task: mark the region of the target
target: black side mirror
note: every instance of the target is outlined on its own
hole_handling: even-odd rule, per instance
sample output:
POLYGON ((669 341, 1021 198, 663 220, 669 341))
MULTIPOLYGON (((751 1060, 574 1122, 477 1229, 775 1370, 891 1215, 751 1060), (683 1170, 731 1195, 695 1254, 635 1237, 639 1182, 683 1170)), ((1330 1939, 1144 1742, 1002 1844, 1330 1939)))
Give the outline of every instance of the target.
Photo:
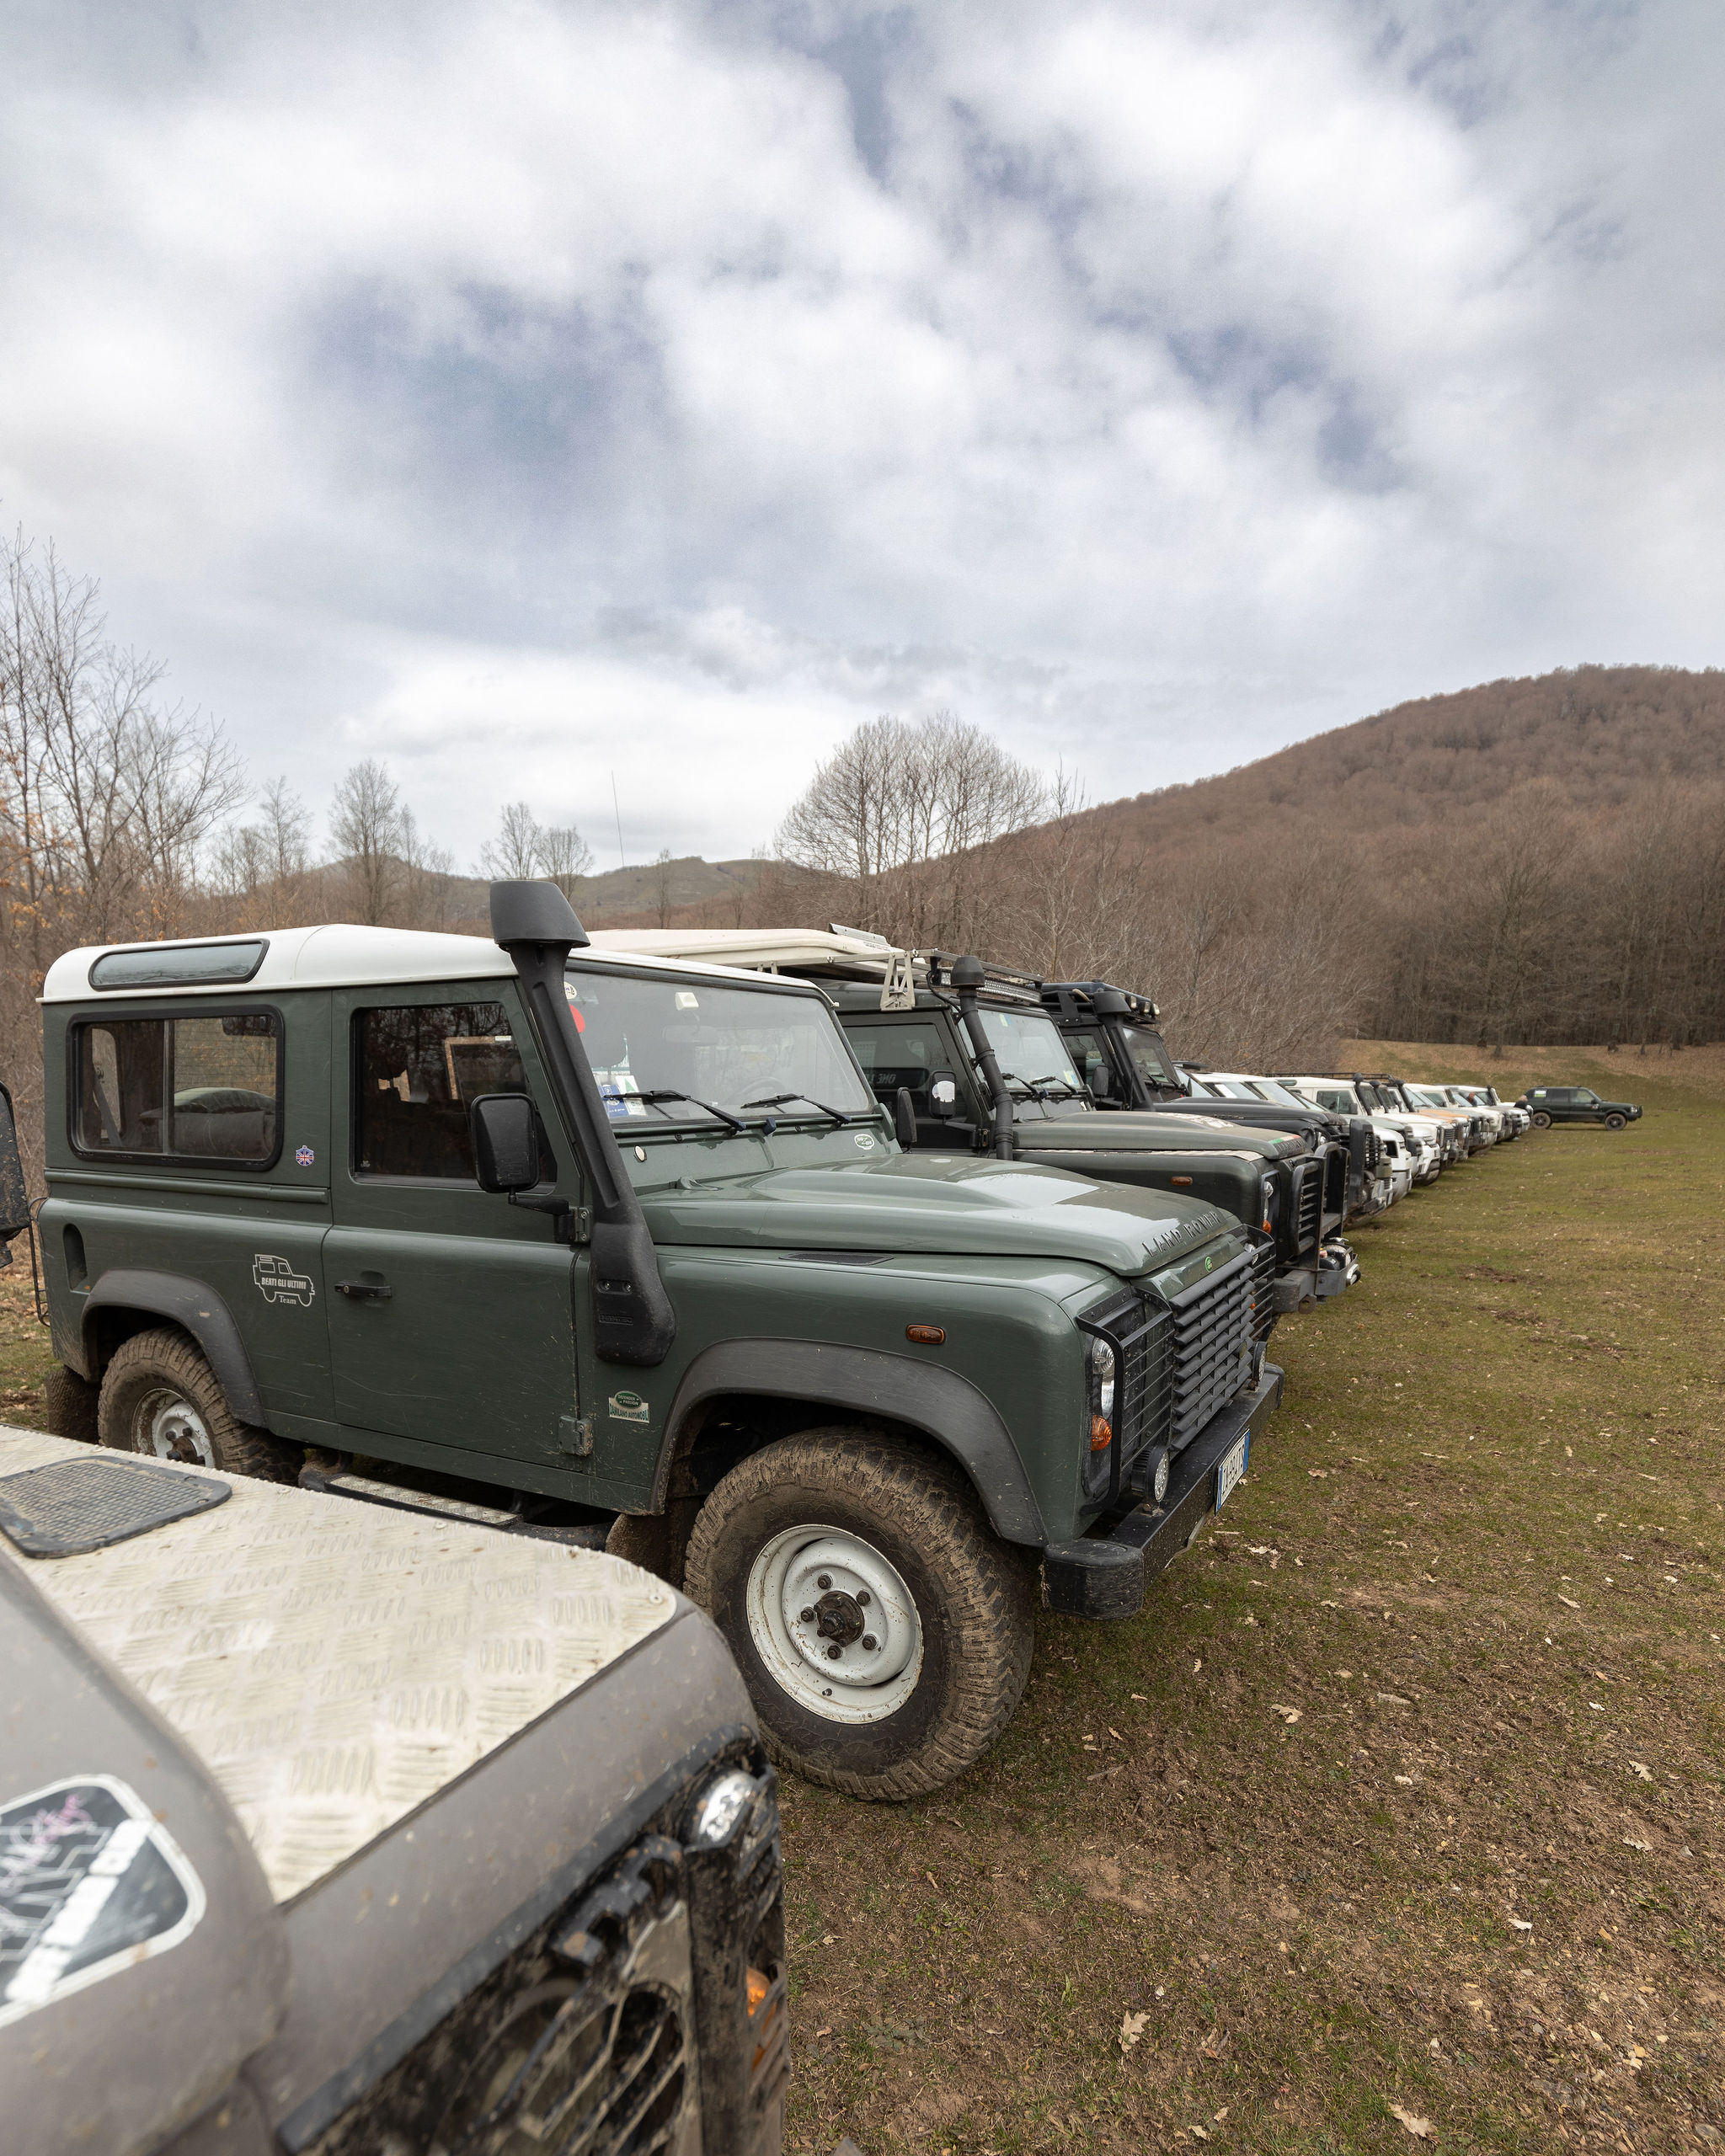
POLYGON ((950 1072, 937 1072, 932 1075, 929 1087, 929 1101, 933 1115, 943 1119, 950 1119, 957 1114, 958 1089, 955 1077, 950 1072))
POLYGON ((1109 1097, 1114 1090, 1113 1070, 1105 1061, 1097 1061, 1086 1075, 1088 1088, 1094 1097, 1103 1099, 1109 1097))
POLYGON ((531 1188, 540 1179, 541 1130, 534 1104, 526 1095, 511 1093, 480 1096, 470 1104, 470 1129, 476 1177, 482 1189, 495 1194, 511 1194, 531 1188))
POLYGON ((918 1141, 917 1121, 912 1096, 907 1088, 900 1087, 896 1090, 895 1103, 895 1133, 900 1145, 905 1150, 915 1150, 918 1141))
POLYGON ((29 1226, 31 1217, 18 1140, 11 1096, 6 1087, 0 1084, 0 1266, 11 1263, 10 1241, 29 1226))

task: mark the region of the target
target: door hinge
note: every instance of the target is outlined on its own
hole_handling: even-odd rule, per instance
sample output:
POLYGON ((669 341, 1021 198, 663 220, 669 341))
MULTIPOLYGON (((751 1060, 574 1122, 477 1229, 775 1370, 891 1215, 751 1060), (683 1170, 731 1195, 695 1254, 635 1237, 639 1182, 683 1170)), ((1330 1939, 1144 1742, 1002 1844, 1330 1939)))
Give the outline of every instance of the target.
POLYGON ((571 1240, 575 1242, 585 1242, 590 1240, 593 1221, 593 1211, 591 1207, 582 1206, 573 1209, 571 1215, 571 1240))
POLYGON ((564 1417, 558 1419, 558 1449, 564 1454, 581 1459, 590 1458, 594 1449, 594 1434, 592 1419, 564 1417))

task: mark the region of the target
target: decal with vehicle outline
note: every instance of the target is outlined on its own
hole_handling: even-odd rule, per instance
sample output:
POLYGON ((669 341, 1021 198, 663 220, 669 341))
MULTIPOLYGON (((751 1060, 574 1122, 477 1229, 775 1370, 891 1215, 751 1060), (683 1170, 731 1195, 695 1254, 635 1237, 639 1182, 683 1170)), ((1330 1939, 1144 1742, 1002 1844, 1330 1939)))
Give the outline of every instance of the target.
POLYGON ((316 1284, 308 1275, 296 1271, 287 1259, 278 1256, 257 1252, 252 1267, 254 1282, 266 1301, 272 1303, 291 1302, 303 1307, 310 1307, 315 1300, 316 1284))

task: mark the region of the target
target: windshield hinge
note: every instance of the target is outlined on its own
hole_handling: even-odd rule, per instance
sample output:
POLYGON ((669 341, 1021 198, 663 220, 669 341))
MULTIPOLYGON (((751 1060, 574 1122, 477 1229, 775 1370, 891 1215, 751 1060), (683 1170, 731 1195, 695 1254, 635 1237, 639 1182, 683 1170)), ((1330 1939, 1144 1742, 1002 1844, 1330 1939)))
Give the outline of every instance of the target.
POLYGON ((570 1240, 573 1243, 583 1243, 590 1240, 593 1221, 593 1211, 590 1206, 579 1206, 573 1209, 569 1216, 570 1240))

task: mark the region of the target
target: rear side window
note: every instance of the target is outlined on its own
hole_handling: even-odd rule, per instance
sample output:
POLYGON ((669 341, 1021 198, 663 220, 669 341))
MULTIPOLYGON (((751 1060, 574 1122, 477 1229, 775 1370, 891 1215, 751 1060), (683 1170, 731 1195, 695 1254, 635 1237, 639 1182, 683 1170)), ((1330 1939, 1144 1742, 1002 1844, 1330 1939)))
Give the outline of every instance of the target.
POLYGON ((855 1024, 846 1027, 851 1043, 878 1099, 890 1104, 901 1087, 910 1091, 915 1105, 924 1113, 929 1113, 928 1090, 932 1075, 936 1070, 953 1074, 953 1059, 941 1029, 933 1023, 918 1021, 882 1025, 855 1024))
POLYGON ((272 1011, 216 1015, 117 1018, 82 1023, 74 1029, 73 1142, 80 1152, 180 1161, 268 1166, 277 1156, 281 1107, 281 1024, 272 1011))
MULTIPOLYGON (((484 1094, 529 1092, 525 1071, 503 1005, 487 1002, 383 1007, 362 1011, 355 1015, 355 1167, 362 1173, 403 1177, 473 1181, 468 1113, 473 1101, 484 1094)), ((542 1180, 554 1178, 555 1165, 542 1152, 542 1180)))

